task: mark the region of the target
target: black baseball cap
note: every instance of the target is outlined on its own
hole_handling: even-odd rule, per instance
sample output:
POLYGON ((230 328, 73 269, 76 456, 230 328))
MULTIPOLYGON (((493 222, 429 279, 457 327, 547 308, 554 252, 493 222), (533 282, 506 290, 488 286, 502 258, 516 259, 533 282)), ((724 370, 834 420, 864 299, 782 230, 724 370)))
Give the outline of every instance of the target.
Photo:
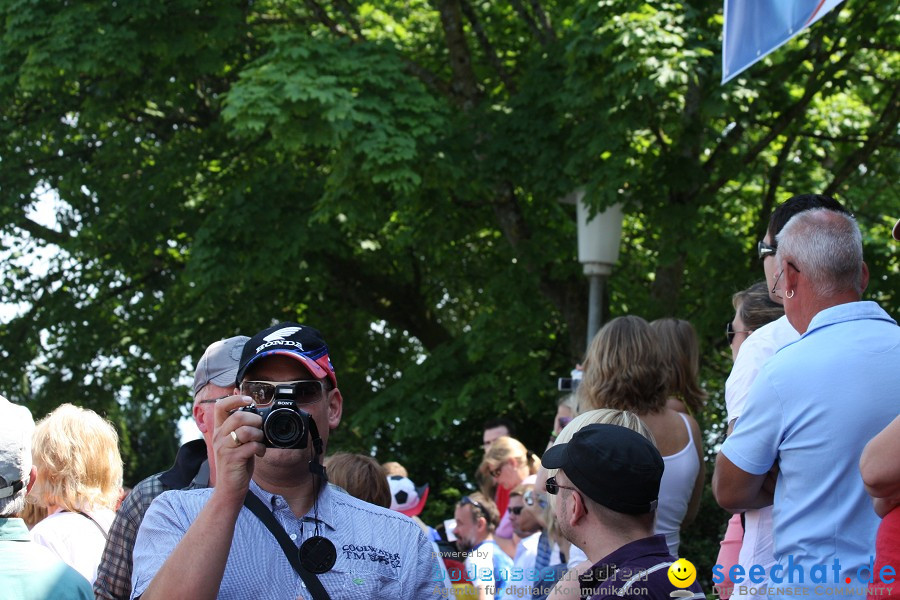
POLYGON ((607 424, 590 424, 576 432, 568 443, 556 444, 544 453, 541 464, 546 468, 561 469, 572 483, 583 493, 596 502, 617 512, 632 514, 643 514, 656 510, 661 479, 664 469, 664 460, 652 442, 635 431, 622 426, 607 424))
POLYGON ((283 322, 268 328, 254 335, 244 346, 240 359, 235 382, 238 388, 248 368, 261 358, 272 355, 281 355, 290 357, 302 363, 316 379, 329 378, 333 385, 337 387, 335 372, 328 353, 328 348, 320 332, 315 328, 290 322, 283 322))

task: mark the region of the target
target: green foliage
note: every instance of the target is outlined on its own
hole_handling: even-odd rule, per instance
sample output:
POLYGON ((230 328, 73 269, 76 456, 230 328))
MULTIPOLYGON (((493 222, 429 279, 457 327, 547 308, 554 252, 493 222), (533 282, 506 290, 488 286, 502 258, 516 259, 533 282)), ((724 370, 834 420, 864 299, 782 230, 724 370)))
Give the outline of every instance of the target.
MULTIPOLYGON (((690 318, 704 341, 704 379, 712 398, 702 420, 711 457, 723 424, 721 390, 728 365, 721 355, 721 323, 731 316, 730 295, 763 276, 753 253, 773 206, 797 192, 833 193, 853 208, 862 226, 872 280, 867 294, 897 315, 900 297, 896 247, 886 242, 892 217, 898 217, 898 3, 849 3, 726 86, 719 86, 720 3, 620 0, 585 2, 331 2, 56 2, 0 1, 0 213, 3 230, 2 297, 20 310, 0 326, 2 393, 42 414, 66 400, 107 414, 121 428, 128 484, 166 466, 175 453, 175 419, 188 414, 190 368, 210 341, 289 319, 311 323, 325 331, 346 400, 344 421, 331 446, 404 462, 416 481, 432 483, 430 518, 437 520, 472 481, 482 420, 504 414, 520 423, 520 437, 534 450, 544 447, 555 402, 555 380, 577 362, 585 344, 587 288, 575 255, 574 209, 557 201, 580 187, 596 210, 621 201, 627 210, 620 258, 608 286, 609 313, 690 318), (55 222, 48 224, 30 212, 55 194, 55 222)), ((727 518, 706 495, 699 522, 685 533, 685 555, 711 566, 718 532, 727 518)))

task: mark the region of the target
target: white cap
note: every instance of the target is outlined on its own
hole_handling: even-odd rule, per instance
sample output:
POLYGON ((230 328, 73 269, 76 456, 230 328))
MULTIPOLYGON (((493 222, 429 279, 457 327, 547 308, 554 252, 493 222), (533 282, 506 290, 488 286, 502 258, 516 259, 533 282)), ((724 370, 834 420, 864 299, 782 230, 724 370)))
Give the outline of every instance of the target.
POLYGON ((0 396, 0 499, 13 496, 28 483, 28 479, 32 466, 32 435, 34 431, 34 422, 30 412, 26 407, 9 402, 6 398, 0 396))

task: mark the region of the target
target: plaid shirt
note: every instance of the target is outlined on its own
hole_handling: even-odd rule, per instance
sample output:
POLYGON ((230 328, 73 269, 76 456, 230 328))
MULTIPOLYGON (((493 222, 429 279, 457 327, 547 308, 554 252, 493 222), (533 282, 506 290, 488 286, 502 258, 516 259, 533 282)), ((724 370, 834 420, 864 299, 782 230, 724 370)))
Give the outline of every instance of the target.
POLYGON ((93 588, 96 599, 120 600, 129 598, 131 594, 132 555, 138 530, 146 512, 153 500, 163 492, 174 489, 190 490, 209 487, 209 471, 204 439, 186 443, 180 448, 173 466, 167 471, 150 476, 137 484, 123 502, 108 533, 108 540, 101 559, 93 588))

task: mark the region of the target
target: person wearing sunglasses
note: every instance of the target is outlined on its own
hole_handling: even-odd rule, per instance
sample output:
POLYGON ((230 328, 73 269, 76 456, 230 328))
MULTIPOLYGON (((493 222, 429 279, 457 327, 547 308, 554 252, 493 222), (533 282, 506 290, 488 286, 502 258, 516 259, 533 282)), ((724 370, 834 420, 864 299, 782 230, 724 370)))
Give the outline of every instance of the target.
POLYGON ((196 597, 273 598, 338 598, 351 589, 353 598, 421 598, 450 593, 440 574, 437 557, 421 529, 412 520, 389 509, 373 505, 330 487, 322 464, 330 432, 341 423, 343 400, 325 341, 317 329, 295 323, 281 323, 258 332, 243 346, 232 394, 215 402, 215 429, 216 485, 210 489, 166 492, 154 501, 141 524, 134 550, 133 597, 142 596, 143 600, 196 597))
MULTIPOLYGON (((725 384, 725 398, 729 431, 733 429, 736 422, 743 413, 751 387, 763 365, 781 348, 798 340, 800 336, 785 316, 783 315, 769 323, 754 328, 746 323, 731 324, 734 336, 728 340, 742 342, 739 355, 733 347, 734 364, 725 384), (753 334, 737 332, 747 332, 753 330, 753 334)), ((778 249, 777 237, 791 218, 807 210, 822 208, 845 214, 850 214, 841 204, 831 197, 817 194, 804 194, 791 197, 775 209, 770 217, 765 235, 756 245, 757 253, 766 280, 766 292, 772 303, 783 305, 782 291, 776 287, 776 279, 779 273, 775 256, 778 249)), ((771 508, 744 512, 745 530, 739 561, 746 568, 755 564, 761 565, 768 570, 774 563, 774 540, 772 536, 772 515, 771 508)), ((765 600, 765 594, 751 595, 736 594, 731 597, 735 600, 765 600)), ((766 589, 762 584, 752 589, 766 589)))
POLYGON ((513 597, 530 597, 534 583, 535 564, 542 528, 539 522, 525 504, 524 495, 533 493, 534 484, 522 484, 511 490, 508 510, 510 522, 516 535, 519 539, 513 559, 515 577, 512 577, 505 595, 513 597))
MULTIPOLYGON (((808 574, 817 565, 841 563, 834 575, 836 594, 865 597, 865 587, 855 587, 860 570, 868 570, 878 522, 856 466, 866 443, 900 412, 900 327, 877 303, 861 299, 868 282, 868 271, 863 259, 862 234, 853 216, 826 209, 811 209, 795 215, 777 236, 776 277, 788 320, 803 337, 780 350, 761 368, 733 433, 725 441, 717 457, 712 489, 720 506, 732 512, 773 506, 774 573, 792 564, 808 574)), ((781 594, 813 594, 815 585, 808 581, 794 584, 781 594)), ((742 347, 739 359, 759 332, 755 332, 742 347)))
MULTIPOLYGON (((735 312, 734 318, 726 323, 726 339, 731 349, 733 360, 737 359, 741 348, 746 340, 758 329, 783 316, 784 310, 782 305, 771 300, 769 293, 769 287, 766 281, 760 281, 732 296, 732 302, 735 312)), ((739 555, 744 533, 741 514, 735 514, 728 522, 724 537, 720 544, 720 549, 716 564, 723 566, 723 571, 726 575, 725 581, 717 585, 719 598, 727 600, 731 597, 734 586, 728 577, 732 565, 739 564, 739 555)), ((733 424, 727 429, 730 435, 733 424)))
MULTIPOLYGON (((546 480, 546 492, 553 496, 554 513, 563 536, 583 549, 591 566, 579 575, 580 597, 591 599, 614 597, 665 599, 674 589, 668 575, 668 568, 676 559, 671 555, 664 534, 654 535, 654 524, 664 466, 663 458, 651 440, 631 429, 617 425, 594 423, 577 430, 568 442, 557 443, 544 454, 541 461, 545 468, 558 470, 546 480)), ((701 600, 706 597, 698 583, 692 582, 685 597, 701 600)))
MULTIPOLYGON (((490 600, 506 597, 505 592, 510 580, 510 573, 513 568, 513 561, 494 540, 494 533, 500 520, 499 513, 494 502, 477 492, 463 497, 456 505, 454 515, 456 526, 453 533, 457 540, 456 544, 460 551, 467 553, 465 561, 466 573, 477 590, 479 600, 490 600)), ((423 595, 421 598, 432 597, 423 595)))

